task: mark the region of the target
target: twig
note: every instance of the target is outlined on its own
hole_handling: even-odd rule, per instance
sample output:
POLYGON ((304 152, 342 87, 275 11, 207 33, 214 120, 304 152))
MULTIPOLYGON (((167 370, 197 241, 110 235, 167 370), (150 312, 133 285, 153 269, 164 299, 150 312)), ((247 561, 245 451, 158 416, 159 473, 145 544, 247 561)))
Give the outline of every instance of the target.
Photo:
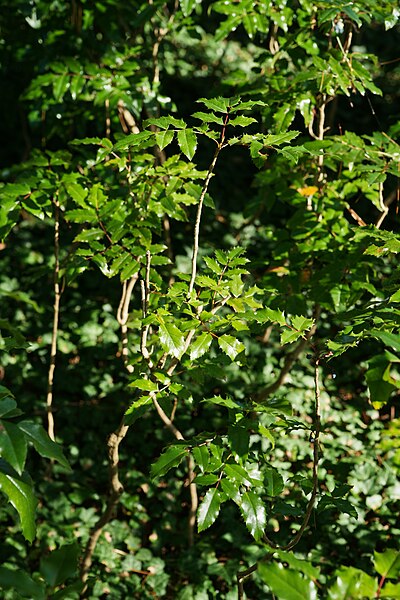
POLYGON ((61 296, 60 281, 59 239, 60 219, 60 206, 58 198, 56 196, 53 200, 54 208, 54 257, 55 259, 53 280, 54 285, 53 323, 50 356, 50 362, 48 371, 47 392, 46 404, 48 423, 48 435, 53 441, 55 440, 53 407, 53 393, 54 377, 56 365, 57 345, 59 323, 60 303, 61 296))
POLYGON ((244 580, 251 576, 257 569, 258 567, 258 562, 247 569, 246 570, 237 572, 236 579, 237 577, 238 593, 238 600, 243 600, 244 596, 244 580))
MULTIPOLYGON (((104 511, 91 532, 87 542, 81 564, 80 578, 83 583, 86 583, 93 560, 93 554, 99 538, 105 525, 112 519, 116 507, 123 492, 123 487, 119 479, 118 466, 119 468, 119 446, 126 435, 129 428, 122 420, 118 427, 109 437, 107 442, 108 450, 109 476, 109 483, 110 495, 104 511)), ((86 590, 86 585, 81 594, 83 598, 86 590)))
POLYGON ((123 283, 121 299, 117 312, 117 320, 121 328, 122 356, 125 367, 130 374, 134 371, 133 366, 129 364, 128 333, 127 322, 129 315, 129 306, 133 289, 138 279, 139 273, 133 275, 129 281, 124 281, 123 283))
POLYGON ((303 521, 297 533, 289 543, 282 547, 273 542, 264 534, 263 539, 269 546, 275 549, 279 549, 284 551, 288 551, 294 548, 300 540, 308 524, 314 506, 318 491, 318 474, 319 452, 319 442, 321 425, 320 412, 320 390, 319 373, 320 357, 317 356, 315 360, 314 377, 314 396, 315 400, 314 405, 314 429, 311 440, 313 444, 313 467, 312 478, 313 484, 311 496, 308 502, 303 521))
POLYGON ((378 230, 381 226, 389 211, 389 205, 388 203, 384 201, 383 194, 383 182, 379 182, 379 199, 381 211, 381 214, 379 218, 376 223, 376 227, 378 230))
MULTIPOLYGON (((194 532, 197 508, 198 508, 198 500, 197 487, 194 481, 195 476, 194 471, 194 467, 195 467, 193 459, 190 454, 187 458, 189 489, 191 501, 190 509, 188 517, 188 538, 189 546, 192 546, 194 542, 194 532)), ((161 419, 177 440, 183 440, 185 439, 181 432, 174 424, 171 417, 170 419, 157 400, 155 393, 151 393, 152 400, 158 414, 161 419)))
POLYGON ((256 403, 262 403, 266 401, 268 397, 277 391, 284 383, 294 364, 307 346, 311 338, 315 334, 319 317, 322 309, 317 305, 314 310, 314 324, 303 339, 298 344, 294 350, 285 356, 284 363, 276 381, 258 392, 254 399, 256 403))
MULTIPOLYGON (((142 316, 144 320, 147 316, 149 303, 150 285, 150 278, 151 256, 149 251, 147 251, 146 256, 146 270, 145 279, 141 281, 142 309, 142 316)), ((147 337, 150 325, 148 324, 143 324, 141 331, 141 340, 140 344, 141 354, 148 364, 150 371, 153 367, 153 364, 151 360, 150 354, 147 348, 147 337)))
POLYGON ((194 230, 194 239, 192 256, 191 267, 191 277, 188 292, 188 297, 189 299, 193 290, 197 272, 197 259, 199 248, 199 236, 201 217, 203 204, 214 169, 220 153, 224 146, 226 130, 229 118, 229 113, 227 113, 224 122, 220 138, 212 161, 209 167, 200 196, 197 211, 194 230))
MULTIPOLYGON (((120 497, 123 491, 123 487, 119 478, 119 448, 120 444, 128 432, 129 427, 124 424, 124 418, 114 432, 110 434, 107 442, 108 454, 109 488, 109 498, 107 502, 106 507, 91 532, 87 542, 81 564, 80 577, 82 582, 86 583, 93 560, 93 555, 99 538, 105 525, 111 520, 113 516, 120 497)), ((124 281, 122 288, 122 293, 117 312, 117 320, 121 327, 122 347, 122 355, 125 367, 129 373, 133 373, 133 368, 128 361, 129 356, 128 343, 127 328, 126 324, 129 316, 129 306, 133 290, 139 275, 135 274, 129 281, 124 281)), ((81 594, 82 598, 86 592, 86 585, 81 594)))

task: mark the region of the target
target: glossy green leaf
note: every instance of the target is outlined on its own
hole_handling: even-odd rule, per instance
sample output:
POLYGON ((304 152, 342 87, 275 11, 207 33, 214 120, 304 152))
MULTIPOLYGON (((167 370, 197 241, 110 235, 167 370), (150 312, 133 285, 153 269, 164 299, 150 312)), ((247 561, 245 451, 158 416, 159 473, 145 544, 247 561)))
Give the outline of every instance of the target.
POLYGON ((197 101, 203 103, 206 107, 215 112, 223 113, 227 113, 229 107, 230 107, 231 103, 230 99, 225 98, 221 97, 209 99, 205 98, 201 98, 197 101))
POLYGON ((240 405, 228 396, 224 398, 220 396, 214 396, 212 397, 203 399, 203 402, 214 404, 237 410, 240 409, 240 405))
POLYGON ((0 490, 7 496, 9 501, 19 514, 23 534, 26 540, 32 542, 36 534, 35 516, 37 501, 33 493, 32 486, 21 477, 2 459, 0 459, 0 490))
POLYGON ((63 73, 62 75, 56 76, 54 77, 53 90, 54 97, 57 102, 61 102, 69 86, 69 77, 67 73, 63 73))
POLYGON ((268 496, 274 497, 280 495, 284 488, 284 482, 282 477, 280 473, 276 469, 271 467, 266 470, 265 477, 265 490, 268 496))
POLYGON ((389 581, 383 587, 380 594, 380 598, 390 600, 400 600, 400 583, 397 583, 393 584, 393 583, 389 581))
POLYGON ((27 452, 27 442, 25 437, 17 425, 0 419, 0 456, 4 458, 16 471, 20 476, 24 468, 27 452))
POLYGON ((212 341, 212 337, 210 333, 204 332, 200 334, 190 346, 190 360, 195 360, 199 358, 204 355, 208 351, 212 341))
POLYGON ((189 16, 193 11, 195 7, 198 0, 179 0, 180 5, 182 12, 185 17, 189 16))
POLYGON ((70 472, 71 470, 69 464, 62 451, 60 446, 51 440, 47 433, 41 425, 25 420, 18 423, 19 429, 24 432, 28 441, 32 443, 38 453, 42 456, 49 459, 53 459, 57 461, 70 472))
POLYGON ((179 465, 184 457, 188 456, 187 450, 182 446, 170 446, 158 459, 151 467, 151 476, 153 479, 164 476, 170 469, 179 465))
POLYGON ((181 331, 172 323, 162 323, 159 327, 160 342, 166 352, 179 359, 180 359, 184 352, 185 348, 185 340, 183 335, 181 331))
POLYGON ((129 384, 130 387, 132 387, 145 391, 154 392, 158 391, 158 384, 155 382, 148 379, 140 378, 142 379, 136 379, 129 384))
POLYGON ((206 444, 205 445, 197 446, 192 448, 192 452, 196 465, 200 468, 201 472, 206 471, 209 464, 210 458, 210 453, 209 449, 206 444))
POLYGON ((236 358, 236 356, 240 353, 245 349, 244 344, 232 336, 227 334, 225 334, 218 338, 218 343, 222 351, 226 353, 232 361, 236 358))
POLYGON ((242 494, 239 504, 240 509, 247 528, 256 541, 260 540, 264 533, 267 521, 266 511, 264 503, 258 495, 250 490, 242 494))
POLYGON ((53 551, 47 556, 42 558, 40 562, 40 571, 49 586, 54 587, 62 584, 70 577, 76 574, 78 565, 79 546, 75 543, 62 546, 58 549, 53 551))
POLYGON ((155 137, 157 145, 159 146, 160 150, 162 150, 168 146, 173 140, 174 136, 174 131, 169 130, 166 130, 156 133, 155 137))
POLYGON ((317 600, 318 596, 316 584, 308 577, 302 575, 298 572, 291 569, 285 568, 281 563, 261 563, 258 569, 258 573, 262 579, 276 596, 281 600, 317 600))
POLYGON ((374 552, 374 565, 377 572, 383 577, 391 579, 395 578, 397 579, 400 575, 400 551, 391 548, 387 548, 383 553, 374 552))
POLYGON ((150 409, 153 404, 152 398, 147 395, 143 395, 137 400, 132 403, 125 413, 124 418, 124 423, 128 426, 132 425, 135 421, 141 417, 150 409))
POLYGON ((392 332, 377 330, 372 330, 369 332, 371 336, 381 340, 386 346, 391 347, 394 351, 400 352, 400 335, 391 333, 392 332))
POLYGON ((197 138, 195 133, 190 129, 184 128, 186 129, 179 130, 177 134, 177 138, 178 144, 181 150, 186 157, 190 160, 192 159, 196 151, 197 145, 197 138))
POLYGON ((336 580, 333 585, 329 590, 328 595, 328 600, 347 600, 369 598, 374 598, 378 585, 377 580, 368 575, 364 572, 353 567, 341 567, 336 573, 336 580))
POLYGON ((302 332, 300 331, 295 330, 287 328, 281 332, 281 344, 283 345, 292 343, 296 341, 301 337, 302 337, 302 332))
POLYGON ((198 530, 199 532, 203 531, 208 528, 214 523, 218 516, 220 511, 221 501, 222 503, 221 492, 217 488, 213 488, 208 490, 201 503, 198 509, 197 519, 198 523, 198 530))

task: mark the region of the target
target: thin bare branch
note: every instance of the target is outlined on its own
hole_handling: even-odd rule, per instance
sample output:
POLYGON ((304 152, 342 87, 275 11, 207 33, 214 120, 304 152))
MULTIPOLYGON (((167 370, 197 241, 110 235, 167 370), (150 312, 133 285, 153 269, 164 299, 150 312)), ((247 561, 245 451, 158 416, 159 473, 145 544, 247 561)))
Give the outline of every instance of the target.
POLYGON ((57 345, 59 325, 60 301, 62 292, 60 286, 59 233, 60 227, 60 206, 58 198, 56 196, 53 200, 54 210, 54 260, 55 258, 53 279, 54 285, 53 325, 52 330, 52 335, 50 353, 50 360, 48 372, 46 405, 48 422, 48 435, 54 442, 55 438, 55 427, 53 411, 53 391, 57 351, 57 345))
MULTIPOLYGON (((119 448, 120 444, 126 435, 129 428, 122 420, 118 427, 109 437, 107 442, 108 452, 109 484, 110 494, 104 511, 98 520, 91 532, 87 543, 85 549, 81 564, 80 574, 80 578, 82 582, 86 583, 93 560, 93 555, 99 538, 106 524, 113 518, 116 507, 123 492, 123 487, 119 478, 119 448)), ((86 591, 86 585, 84 589, 81 593, 82 598, 86 591)))
POLYGON ((319 372, 320 358, 316 356, 314 367, 314 428, 310 440, 313 444, 313 457, 312 490, 310 498, 307 505, 303 521, 297 533, 289 543, 282 547, 276 544, 264 534, 263 539, 271 548, 288 551, 294 548, 300 540, 304 532, 307 527, 313 510, 318 492, 318 475, 319 453, 319 442, 321 426, 320 407, 320 391, 319 372))

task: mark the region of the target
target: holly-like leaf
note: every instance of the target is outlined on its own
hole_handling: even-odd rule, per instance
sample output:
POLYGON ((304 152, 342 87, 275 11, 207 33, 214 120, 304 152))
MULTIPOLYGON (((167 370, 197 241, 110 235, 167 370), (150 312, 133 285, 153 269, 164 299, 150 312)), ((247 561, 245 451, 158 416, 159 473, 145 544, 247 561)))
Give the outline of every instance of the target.
POLYGON ((374 565, 376 570, 382 577, 392 579, 397 579, 400 575, 400 551, 395 549, 388 548, 383 553, 374 552, 374 565))
POLYGON ((258 570, 259 575, 277 597, 281 600, 317 600, 317 588, 315 583, 308 577, 304 576, 298 572, 291 569, 286 568, 281 564, 274 563, 270 564, 264 563, 260 563, 258 570))
POLYGON ((222 502, 221 493, 217 488, 213 488, 208 490, 204 498, 199 507, 198 512, 197 518, 198 522, 198 530, 199 532, 203 531, 209 527, 214 523, 218 516, 220 511, 220 507, 222 502))
POLYGON ((152 406, 153 402, 150 396, 144 395, 134 402, 131 405, 125 413, 124 418, 124 423, 128 426, 132 425, 135 421, 145 414, 149 409, 152 406))
POLYGON ((208 108, 213 111, 223 113, 227 113, 231 103, 230 99, 225 98, 221 97, 210 99, 205 98, 201 98, 197 101, 204 104, 208 108))
POLYGON ((192 159, 195 153, 197 146, 197 138, 195 134, 192 129, 185 128, 179 131, 177 135, 178 144, 181 150, 186 157, 190 160, 192 159))
POLYGON ((180 359, 184 352, 185 348, 185 341, 184 337, 182 333, 174 324, 170 323, 161 323, 159 327, 160 342, 165 351, 175 357, 180 359))
POLYGON ((160 150, 162 150, 166 147, 172 142, 174 135, 174 131, 170 130, 166 130, 156 133, 155 137, 157 145, 159 146, 160 150))
POLYGON ((136 379, 129 384, 129 386, 144 391, 154 392, 158 391, 158 387, 157 383, 152 381, 148 379, 140 378, 141 379, 136 379))
POLYGON ((25 420, 18 423, 19 429, 24 432, 28 441, 32 443, 38 453, 45 458, 53 459, 57 461, 70 472, 72 471, 67 460, 58 444, 51 440, 47 433, 41 425, 25 420))
POLYGON ((245 349, 244 344, 232 336, 227 334, 225 334, 218 338, 218 343, 222 351, 226 353, 233 362, 237 355, 245 349))
POLYGON ((260 540, 264 533, 267 519, 265 507, 260 497, 252 491, 242 493, 239 505, 241 512, 247 528, 256 541, 260 540))
POLYGON ((183 458, 188 455, 186 448, 182 446, 170 446, 158 459, 151 467, 151 477, 154 479, 160 477, 164 475, 172 468, 179 465, 183 458))
POLYGON ((198 336, 194 342, 190 347, 190 360, 195 360, 199 358, 205 354, 208 350, 212 342, 212 338, 211 334, 207 332, 203 332, 198 336))
POLYGON ((281 332, 281 344, 283 345, 297 341, 302 335, 302 332, 288 328, 281 332))
POLYGON ((375 598, 378 585, 377 580, 373 578, 363 571, 352 567, 344 567, 344 566, 336 571, 336 580, 329 590, 328 600, 346 600, 352 598, 375 598))
POLYGON ((23 534, 26 540, 32 542, 36 534, 35 515, 37 501, 33 493, 32 486, 21 477, 2 459, 0 459, 0 490, 7 496, 9 501, 19 514, 23 534))
POLYGON ((6 421, 0 421, 0 454, 16 471, 20 476, 24 468, 27 452, 27 442, 25 436, 15 423, 10 423, 6 421))
POLYGON ((203 399, 203 402, 205 402, 213 404, 217 404, 224 407, 238 410, 241 407, 237 403, 228 396, 224 398, 220 396, 214 396, 211 398, 203 399))

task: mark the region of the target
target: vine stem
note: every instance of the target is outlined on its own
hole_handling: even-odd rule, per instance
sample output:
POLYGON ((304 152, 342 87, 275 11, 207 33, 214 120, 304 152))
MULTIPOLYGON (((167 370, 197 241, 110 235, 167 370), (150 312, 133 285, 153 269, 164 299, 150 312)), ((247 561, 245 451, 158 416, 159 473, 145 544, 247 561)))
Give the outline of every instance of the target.
POLYGON ((54 255, 55 261, 53 278, 54 292, 53 321, 51 345, 50 352, 50 360, 48 372, 46 405, 48 425, 47 429, 50 439, 55 441, 55 426, 53 410, 53 391, 57 351, 57 345, 59 326, 59 320, 61 293, 60 280, 59 240, 60 220, 60 206, 58 197, 53 198, 54 210, 54 255))

